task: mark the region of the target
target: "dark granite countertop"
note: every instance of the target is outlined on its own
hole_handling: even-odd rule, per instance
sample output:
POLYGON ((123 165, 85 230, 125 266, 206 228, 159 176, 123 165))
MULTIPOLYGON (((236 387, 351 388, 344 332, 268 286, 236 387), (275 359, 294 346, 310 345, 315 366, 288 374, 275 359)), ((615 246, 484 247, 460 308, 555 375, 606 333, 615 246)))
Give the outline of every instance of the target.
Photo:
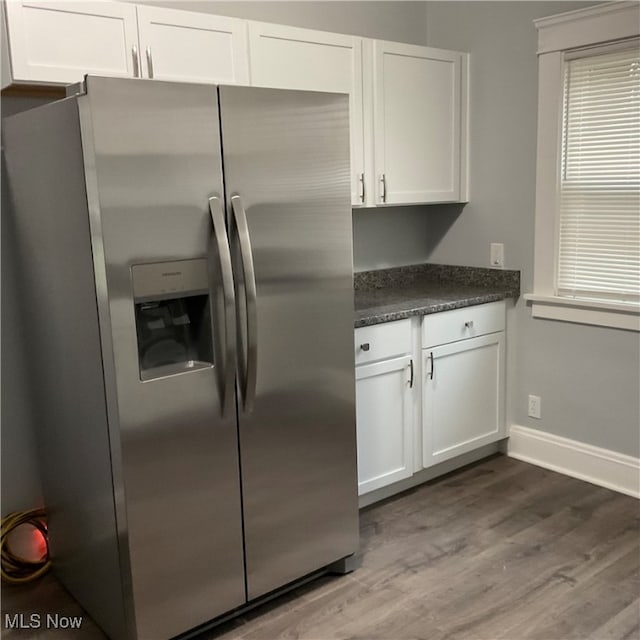
POLYGON ((480 268, 425 264, 356 273, 354 277, 355 301, 355 328, 365 326, 453 309, 471 306, 520 296, 520 272, 480 268))

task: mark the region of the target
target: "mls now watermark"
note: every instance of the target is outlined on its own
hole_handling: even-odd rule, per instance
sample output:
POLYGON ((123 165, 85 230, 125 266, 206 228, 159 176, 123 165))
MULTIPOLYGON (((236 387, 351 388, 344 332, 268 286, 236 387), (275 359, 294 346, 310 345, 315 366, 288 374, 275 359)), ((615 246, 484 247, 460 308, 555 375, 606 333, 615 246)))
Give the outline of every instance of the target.
POLYGON ((77 629, 81 627, 83 620, 83 616, 66 616, 55 613, 49 613, 45 614, 35 613, 28 614, 24 613, 18 613, 14 614, 5 614, 4 619, 4 625, 6 629, 60 629, 64 630, 77 629))

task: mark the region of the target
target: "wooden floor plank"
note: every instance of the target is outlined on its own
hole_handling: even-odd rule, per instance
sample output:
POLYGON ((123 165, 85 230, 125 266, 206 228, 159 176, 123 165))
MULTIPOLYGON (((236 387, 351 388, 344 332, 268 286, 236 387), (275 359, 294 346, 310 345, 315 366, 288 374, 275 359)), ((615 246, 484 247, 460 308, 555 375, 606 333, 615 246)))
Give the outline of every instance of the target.
POLYGON ((549 601, 545 615, 532 620, 528 626, 513 627, 515 638, 526 632, 528 638, 535 639, 557 638, 582 640, 595 632, 602 626, 602 620, 611 620, 635 601, 637 603, 640 586, 639 557, 637 547, 609 564, 591 580, 576 584, 571 591, 570 597, 558 598, 549 601))
POLYGON ((603 625, 598 628, 589 636, 588 640, 637 640, 640 636, 640 593, 639 596, 617 614, 611 618, 603 625))
MULTIPOLYGON (((361 567, 345 577, 325 576, 202 634, 202 640, 270 640, 292 638, 303 640, 434 640, 638 640, 640 636, 640 514, 638 500, 500 455, 486 460, 361 511, 361 567)), ((4 612, 61 609, 70 614, 80 607, 49 577, 38 584, 16 590, 3 588, 4 612)), ((9 631, 7 638, 54 640, 60 635, 9 631)), ((73 639, 94 640, 103 636, 90 622, 73 639)))

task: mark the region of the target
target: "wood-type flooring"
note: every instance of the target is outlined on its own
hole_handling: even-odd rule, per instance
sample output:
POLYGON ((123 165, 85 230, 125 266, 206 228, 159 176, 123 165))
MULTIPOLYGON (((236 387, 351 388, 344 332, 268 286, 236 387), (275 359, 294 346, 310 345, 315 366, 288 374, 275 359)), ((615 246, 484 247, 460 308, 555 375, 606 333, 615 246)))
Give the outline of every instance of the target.
MULTIPOLYGON (((361 566, 348 576, 324 576, 198 636, 202 640, 348 639, 359 640, 571 640, 636 640, 640 638, 640 503, 636 499, 499 455, 367 508, 361 512, 361 566)), ((95 640, 105 638, 85 614, 81 630, 7 630, 4 613, 56 612, 65 615, 83 614, 76 602, 50 576, 29 587, 2 587, 2 638, 95 640)))

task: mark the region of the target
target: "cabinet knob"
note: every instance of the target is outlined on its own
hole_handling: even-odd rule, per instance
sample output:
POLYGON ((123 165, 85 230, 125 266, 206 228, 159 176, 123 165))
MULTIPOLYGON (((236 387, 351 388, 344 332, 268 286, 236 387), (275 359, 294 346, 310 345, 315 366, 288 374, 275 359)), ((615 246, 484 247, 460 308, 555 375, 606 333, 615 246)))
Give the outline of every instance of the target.
POLYGON ((369 351, 370 349, 370 344, 368 343, 364 343, 360 345, 360 349, 363 351, 369 351))
POLYGON ((472 329, 474 325, 473 319, 464 323, 465 328, 468 329, 472 329))

